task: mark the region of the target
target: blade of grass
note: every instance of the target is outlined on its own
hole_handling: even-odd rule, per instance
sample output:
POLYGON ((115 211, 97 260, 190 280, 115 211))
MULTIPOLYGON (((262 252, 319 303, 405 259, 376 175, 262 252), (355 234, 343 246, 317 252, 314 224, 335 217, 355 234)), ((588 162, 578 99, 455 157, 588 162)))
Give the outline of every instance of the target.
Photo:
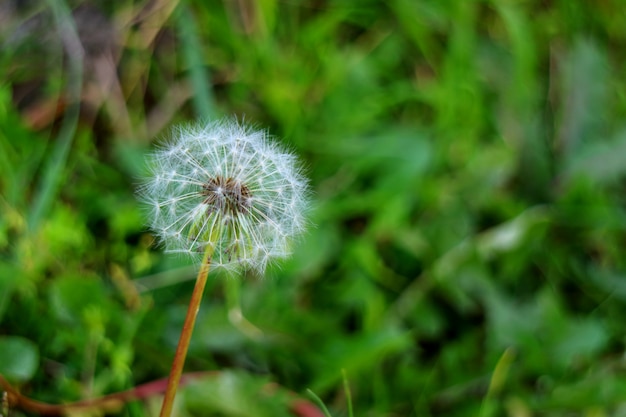
POLYGON ((354 417, 353 414, 352 400, 350 387, 348 382, 346 370, 342 368, 342 373, 344 389, 345 392, 348 409, 348 416, 350 417, 354 417))
POLYGON ((310 395, 313 400, 323 412, 326 417, 332 417, 332 416, 327 408, 323 402, 312 390, 308 389, 307 390, 308 394, 310 395))
POLYGON ((59 35, 68 57, 67 96, 68 106, 59 132, 58 139, 44 168, 35 192, 32 209, 28 221, 30 231, 36 230, 44 214, 48 212, 59 186, 62 170, 65 165, 71 144, 76 130, 79 114, 81 93, 83 77, 83 63, 84 51, 78 36, 76 28, 67 4, 62 0, 49 0, 59 35))
POLYGON ((197 115, 201 118, 215 118, 217 114, 212 88, 209 82, 210 76, 203 63, 202 50, 194 17, 187 6, 182 5, 176 15, 176 22, 180 36, 182 45, 182 51, 189 70, 190 79, 194 93, 193 98, 194 105, 197 115))
POLYGON ((488 390, 482 402, 479 415, 482 417, 487 417, 495 414, 496 406, 495 399, 502 390, 505 384, 509 372, 515 357, 515 352, 513 348, 509 347, 502 354, 495 367, 490 381, 488 390))

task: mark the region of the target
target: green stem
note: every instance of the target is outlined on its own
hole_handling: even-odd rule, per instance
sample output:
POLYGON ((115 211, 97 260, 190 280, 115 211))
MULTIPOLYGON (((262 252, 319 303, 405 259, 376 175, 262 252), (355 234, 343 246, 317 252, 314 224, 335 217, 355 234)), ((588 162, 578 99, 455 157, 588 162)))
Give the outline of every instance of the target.
POLYGON ((160 414, 160 417, 170 417, 175 397, 180 380, 196 318, 198 313, 203 293, 208 277, 213 249, 209 244, 206 250, 191 298, 176 352, 174 357, 160 414))
POLYGON ((240 286, 241 284, 239 280, 230 278, 226 280, 226 299, 229 321, 244 334, 252 339, 259 339, 263 336, 263 332, 246 318, 243 314, 241 307, 240 296, 240 286))

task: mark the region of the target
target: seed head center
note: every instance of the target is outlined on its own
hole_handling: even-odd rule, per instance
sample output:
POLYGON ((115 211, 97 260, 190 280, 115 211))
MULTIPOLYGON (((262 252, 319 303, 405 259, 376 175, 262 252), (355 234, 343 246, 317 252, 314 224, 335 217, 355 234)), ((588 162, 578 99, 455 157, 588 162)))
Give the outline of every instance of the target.
POLYGON ((240 213, 247 213, 251 205, 251 192, 247 186, 234 178, 226 178, 219 175, 209 179, 202 187, 201 195, 205 197, 203 203, 209 206, 209 211, 214 212, 218 211, 224 214, 233 215, 240 213))

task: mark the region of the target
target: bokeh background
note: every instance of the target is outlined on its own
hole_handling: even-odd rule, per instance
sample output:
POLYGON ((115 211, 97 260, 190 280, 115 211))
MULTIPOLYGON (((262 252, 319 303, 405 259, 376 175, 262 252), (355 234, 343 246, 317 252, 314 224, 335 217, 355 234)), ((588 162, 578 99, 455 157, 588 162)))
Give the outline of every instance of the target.
MULTIPOLYGON (((290 416, 288 391, 308 399, 307 388, 321 398, 332 415, 379 416, 626 416, 626 215, 624 174, 626 170, 626 8, 621 0, 390 0, 26 1, 4 0, 0 4, 0 372, 26 395, 46 402, 63 403, 127 389, 167 376, 197 269, 184 259, 163 255, 147 228, 134 194, 146 154, 176 123, 232 115, 263 127, 300 156, 312 182, 312 228, 298 244, 293 257, 261 277, 211 275, 185 370, 214 372, 182 390, 176 412, 182 416, 290 416)), ((157 394, 122 406, 111 414, 130 416, 155 416, 161 399, 157 394)), ((11 416, 29 415, 15 408, 11 416)))

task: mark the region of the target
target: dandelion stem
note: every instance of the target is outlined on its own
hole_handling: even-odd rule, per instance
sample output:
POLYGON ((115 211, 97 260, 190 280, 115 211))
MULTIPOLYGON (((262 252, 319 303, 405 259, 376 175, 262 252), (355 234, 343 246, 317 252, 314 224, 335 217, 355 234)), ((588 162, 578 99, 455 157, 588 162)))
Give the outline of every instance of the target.
POLYGON ((170 417, 172 410, 175 397, 182 373, 192 333, 204 290, 207 280, 214 248, 210 245, 207 245, 202 262, 191 298, 176 351, 173 361, 161 410, 160 417, 170 417))

